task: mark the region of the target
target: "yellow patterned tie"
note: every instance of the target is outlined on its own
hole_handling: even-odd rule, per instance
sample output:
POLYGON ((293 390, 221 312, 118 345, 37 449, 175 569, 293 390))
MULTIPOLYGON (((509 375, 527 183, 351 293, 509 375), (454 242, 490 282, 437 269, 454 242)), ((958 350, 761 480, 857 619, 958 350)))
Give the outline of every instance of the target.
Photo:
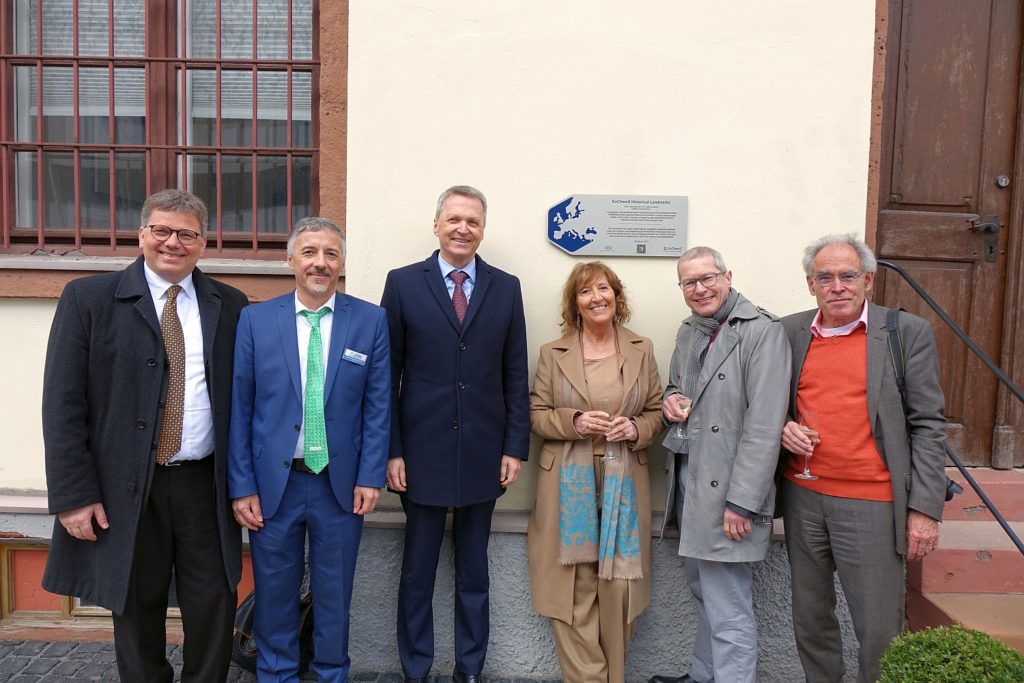
POLYGON ((185 385, 185 346, 182 326, 177 311, 176 299, 181 290, 180 286, 176 284, 168 288, 161 319, 161 329, 169 366, 168 386, 162 423, 157 448, 156 463, 164 466, 181 448, 185 385))
POLYGON ((307 353, 307 365, 303 420, 304 438, 304 459, 307 467, 318 474, 327 466, 329 458, 325 424, 324 399, 324 374, 322 340, 320 329, 320 318, 331 311, 330 307, 325 307, 316 312, 305 310, 300 312, 311 325, 311 330, 307 353))

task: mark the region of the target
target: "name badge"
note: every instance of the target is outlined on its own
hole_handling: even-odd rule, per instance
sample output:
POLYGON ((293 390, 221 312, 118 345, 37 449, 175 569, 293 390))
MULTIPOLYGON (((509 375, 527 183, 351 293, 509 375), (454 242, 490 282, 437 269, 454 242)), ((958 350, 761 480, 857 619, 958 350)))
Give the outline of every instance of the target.
POLYGON ((368 355, 346 348, 343 353, 343 360, 360 365, 365 365, 368 355))

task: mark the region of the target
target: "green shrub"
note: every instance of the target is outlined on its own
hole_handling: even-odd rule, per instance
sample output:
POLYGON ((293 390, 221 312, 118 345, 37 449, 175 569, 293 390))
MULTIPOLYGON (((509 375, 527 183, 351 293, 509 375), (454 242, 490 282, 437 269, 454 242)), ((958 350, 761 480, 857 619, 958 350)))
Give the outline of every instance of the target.
POLYGON ((1024 683, 1024 655, 1010 648, 982 632, 958 626, 933 628, 902 635, 894 639, 881 661, 881 683, 1024 683))

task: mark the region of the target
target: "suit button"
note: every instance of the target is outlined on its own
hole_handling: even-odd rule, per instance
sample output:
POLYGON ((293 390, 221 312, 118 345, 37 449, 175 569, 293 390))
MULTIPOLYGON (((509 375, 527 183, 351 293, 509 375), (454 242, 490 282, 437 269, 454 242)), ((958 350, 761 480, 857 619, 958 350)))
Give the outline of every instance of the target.
POLYGON ((456 420, 451 423, 451 427, 454 431, 459 429, 459 422, 456 420))
POLYGON ((291 462, 288 460, 284 460, 283 462, 283 466, 286 468, 290 467, 291 466, 291 462))
POLYGON ((151 367, 155 367, 157 365, 157 361, 153 358, 151 357, 149 358, 148 358, 146 362, 147 366, 151 367))
POLYGON ((127 490, 132 493, 136 492, 136 488, 137 488, 135 483, 128 483, 127 486, 127 490))
POLYGON ((723 373, 719 373, 718 375, 718 379, 720 380, 724 380, 725 378, 725 374, 723 373))
POLYGON ((135 422, 135 428, 141 430, 146 428, 146 421, 141 419, 137 419, 135 422))
POLYGON ((719 431, 719 427, 716 425, 715 425, 711 427, 711 431, 714 433, 718 433, 719 431))
POLYGON ((301 425, 297 424, 296 424, 294 425, 293 426, 294 430, 297 432, 301 430, 301 425))
POLYGON ((711 487, 716 488, 718 487, 719 483, 717 480, 712 480, 710 483, 711 487))
POLYGON ((464 390, 466 387, 466 385, 464 381, 459 381, 457 385, 460 390, 464 390))
POLYGON ((466 344, 462 342, 460 342, 459 346, 459 350, 461 351, 465 351, 468 348, 466 344))

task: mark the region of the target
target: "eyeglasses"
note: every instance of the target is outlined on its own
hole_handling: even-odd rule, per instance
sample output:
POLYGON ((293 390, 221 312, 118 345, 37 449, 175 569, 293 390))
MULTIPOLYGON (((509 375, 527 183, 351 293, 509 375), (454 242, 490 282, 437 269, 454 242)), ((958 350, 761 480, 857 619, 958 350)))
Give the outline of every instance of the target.
POLYGON ((681 289, 685 292, 694 290, 698 281, 704 288, 709 288, 713 286, 717 283, 719 277, 726 273, 723 271, 704 275, 698 278, 680 281, 678 284, 681 289))
POLYGON ((852 286, 864 273, 861 271, 846 271, 836 275, 829 273, 820 272, 811 277, 813 282, 820 287, 828 287, 834 284, 837 279, 844 286, 852 286))
POLYGON ((169 239, 172 234, 177 235, 178 242, 184 246, 190 246, 195 244, 202 238, 201 234, 192 230, 183 228, 172 228, 168 226, 160 224, 153 224, 144 226, 145 229, 149 229, 153 237, 158 241, 163 242, 169 239))

